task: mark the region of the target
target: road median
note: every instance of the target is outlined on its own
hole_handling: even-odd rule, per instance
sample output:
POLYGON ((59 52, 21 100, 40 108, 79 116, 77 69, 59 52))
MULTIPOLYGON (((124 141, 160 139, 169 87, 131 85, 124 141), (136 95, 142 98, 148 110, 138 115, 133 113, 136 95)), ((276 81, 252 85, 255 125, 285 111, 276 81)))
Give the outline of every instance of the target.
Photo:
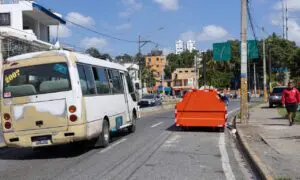
POLYGON ((143 117, 151 115, 155 113, 158 113, 174 109, 176 104, 172 104, 174 103, 170 104, 166 104, 159 106, 144 108, 141 109, 141 117, 143 117))

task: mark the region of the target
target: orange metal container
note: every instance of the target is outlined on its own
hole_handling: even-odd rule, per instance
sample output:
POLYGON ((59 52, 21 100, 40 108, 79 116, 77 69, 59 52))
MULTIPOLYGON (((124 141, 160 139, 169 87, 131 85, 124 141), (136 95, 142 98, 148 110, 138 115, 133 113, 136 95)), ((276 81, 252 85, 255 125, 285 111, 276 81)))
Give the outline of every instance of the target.
POLYGON ((206 89, 202 90, 194 90, 191 92, 187 92, 184 97, 182 101, 177 103, 175 110, 175 122, 176 126, 189 127, 225 127, 227 110, 226 106, 223 100, 219 96, 216 90, 212 89, 206 89))

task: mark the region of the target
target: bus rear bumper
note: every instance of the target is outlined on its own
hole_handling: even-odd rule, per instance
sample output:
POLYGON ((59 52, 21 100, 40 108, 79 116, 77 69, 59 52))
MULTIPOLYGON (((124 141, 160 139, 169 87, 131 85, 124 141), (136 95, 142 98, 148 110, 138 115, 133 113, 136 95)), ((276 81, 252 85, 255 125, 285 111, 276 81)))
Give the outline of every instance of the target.
POLYGON ((35 133, 23 135, 19 135, 19 136, 14 132, 4 133, 4 135, 7 147, 22 148, 30 148, 48 146, 53 146, 58 145, 67 144, 78 141, 82 141, 87 139, 86 132, 86 124, 83 124, 79 125, 69 126, 67 131, 63 131, 55 132, 56 129, 48 129, 44 130, 44 132, 35 133))

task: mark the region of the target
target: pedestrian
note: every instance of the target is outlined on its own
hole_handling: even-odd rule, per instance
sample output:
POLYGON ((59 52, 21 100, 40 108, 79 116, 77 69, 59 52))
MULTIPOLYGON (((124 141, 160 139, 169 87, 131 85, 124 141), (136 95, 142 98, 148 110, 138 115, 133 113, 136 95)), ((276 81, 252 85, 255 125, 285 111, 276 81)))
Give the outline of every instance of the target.
POLYGON ((282 96, 282 104, 286 109, 288 114, 288 118, 290 125, 291 126, 295 124, 295 119, 297 110, 300 103, 300 94, 297 88, 294 87, 294 84, 291 80, 288 84, 288 85, 287 89, 284 90, 282 96))

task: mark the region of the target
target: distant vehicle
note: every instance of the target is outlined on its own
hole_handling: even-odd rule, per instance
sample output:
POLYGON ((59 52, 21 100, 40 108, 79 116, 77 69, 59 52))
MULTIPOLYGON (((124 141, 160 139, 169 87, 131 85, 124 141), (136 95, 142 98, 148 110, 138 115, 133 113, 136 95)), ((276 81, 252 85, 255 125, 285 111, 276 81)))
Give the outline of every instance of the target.
POLYGON ((142 107, 153 106, 160 105, 161 104, 161 100, 158 98, 157 97, 155 94, 147 94, 149 95, 144 95, 141 99, 139 103, 139 105, 142 107))
POLYGON ((109 145, 110 139, 110 132, 117 131, 126 128, 131 132, 135 131, 137 118, 139 118, 139 108, 136 101, 134 87, 126 68, 118 64, 91 57, 83 54, 66 51, 46 51, 26 54, 10 58, 3 66, 3 85, 1 88, 2 95, 0 101, 6 103, 1 103, 3 133, 7 147, 39 147, 56 145, 82 141, 89 142, 95 145, 105 147, 109 145))
POLYGON ((272 92, 269 97, 269 107, 272 108, 274 104, 275 105, 282 105, 281 100, 283 91, 288 87, 284 86, 276 86, 278 87, 274 87, 272 92))

